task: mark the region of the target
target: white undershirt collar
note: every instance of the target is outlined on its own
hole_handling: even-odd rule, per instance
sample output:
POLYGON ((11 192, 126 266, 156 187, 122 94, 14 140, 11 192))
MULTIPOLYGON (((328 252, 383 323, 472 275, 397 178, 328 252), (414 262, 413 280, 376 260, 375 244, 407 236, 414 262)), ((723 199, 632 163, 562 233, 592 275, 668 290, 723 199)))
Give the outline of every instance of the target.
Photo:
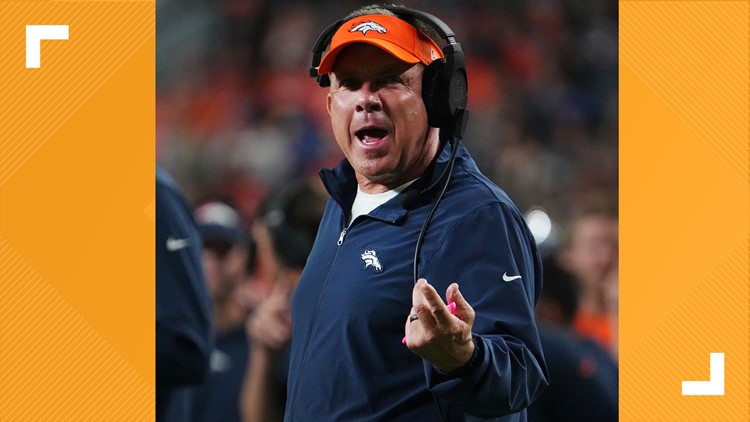
POLYGON ((368 214, 373 210, 396 196, 414 182, 416 178, 391 190, 382 193, 372 194, 363 192, 358 185, 356 196, 351 211, 349 223, 353 221, 359 216, 368 214))

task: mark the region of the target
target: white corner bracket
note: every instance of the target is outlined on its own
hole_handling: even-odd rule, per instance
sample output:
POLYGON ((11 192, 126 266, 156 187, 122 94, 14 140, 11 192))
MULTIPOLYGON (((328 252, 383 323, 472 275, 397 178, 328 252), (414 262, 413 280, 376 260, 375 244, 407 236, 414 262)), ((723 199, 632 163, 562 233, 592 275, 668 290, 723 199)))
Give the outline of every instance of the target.
POLYGON ((41 40, 68 40, 69 34, 69 25, 26 25, 26 68, 40 68, 40 60, 41 40))
POLYGON ((682 396, 724 396, 724 353, 710 353, 710 377, 709 381, 682 381, 682 396))

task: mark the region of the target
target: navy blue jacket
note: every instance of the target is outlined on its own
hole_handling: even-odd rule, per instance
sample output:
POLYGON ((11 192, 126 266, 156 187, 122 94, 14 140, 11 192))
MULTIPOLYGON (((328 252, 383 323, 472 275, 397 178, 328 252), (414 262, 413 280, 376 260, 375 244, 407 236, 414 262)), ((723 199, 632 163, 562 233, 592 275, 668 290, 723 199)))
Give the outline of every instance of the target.
POLYGON ((550 384, 528 410, 529 420, 533 422, 577 422, 581 421, 614 422, 618 421, 618 370, 617 365, 610 355, 595 342, 581 337, 571 330, 550 326, 540 326, 540 335, 545 352, 551 379, 550 384))
MULTIPOLYGON (((541 287, 541 265, 536 246, 522 216, 504 192, 483 176, 464 147, 460 147, 451 183, 430 224, 420 253, 420 277, 425 277, 442 296, 451 282, 458 282, 461 292, 476 311, 473 333, 478 341, 475 364, 448 377, 403 346, 404 324, 411 307, 413 283, 412 261, 417 237, 432 202, 428 197, 409 211, 401 206, 398 196, 356 220, 343 232, 357 189, 354 171, 345 159, 337 168, 320 172, 330 196, 314 246, 295 293, 292 305, 293 333, 286 413, 286 421, 378 420, 383 421, 460 421, 484 418, 501 421, 526 421, 525 409, 546 386, 546 369, 533 312, 541 287)), ((438 178, 448 159, 450 150, 446 145, 432 169, 408 189, 422 189, 438 178)))
POLYGON ((217 335, 214 342, 215 346, 211 354, 209 374, 204 384, 194 387, 191 413, 193 422, 241 422, 239 393, 243 385, 250 349, 244 325, 240 325, 224 333, 217 335))
POLYGON ((202 382, 207 375, 211 345, 210 303, 203 274, 201 257, 202 241, 194 222, 192 212, 175 183, 160 167, 156 169, 156 231, 155 235, 156 281, 156 421, 189 421, 190 390, 186 386, 202 382))

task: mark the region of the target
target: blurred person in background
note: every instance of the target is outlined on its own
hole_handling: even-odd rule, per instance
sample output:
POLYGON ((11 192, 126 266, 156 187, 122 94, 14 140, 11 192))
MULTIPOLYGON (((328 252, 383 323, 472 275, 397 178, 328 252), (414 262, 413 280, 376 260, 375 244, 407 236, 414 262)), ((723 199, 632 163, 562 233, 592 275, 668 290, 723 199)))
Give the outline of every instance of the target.
POLYGON ((579 287, 574 275, 565 270, 559 265, 554 255, 544 260, 544 287, 536 310, 540 335, 550 375, 549 386, 529 408, 529 422, 577 422, 582 421, 613 422, 618 420, 618 371, 617 364, 607 351, 597 343, 578 334, 573 328, 573 319, 577 312, 579 287))
POLYGON ((320 173, 330 195, 314 247, 292 299, 292 336, 286 421, 338 420, 467 420, 526 421, 526 408, 546 386, 547 373, 534 317, 534 307, 541 288, 541 263, 534 240, 520 213, 506 194, 483 175, 459 140, 464 130, 466 97, 462 49, 431 16, 401 8, 372 6, 359 9, 323 33, 314 50, 313 67, 322 86, 328 86, 327 109, 336 142, 346 158, 335 168, 320 173))
POLYGON ((195 421, 240 421, 239 398, 249 348, 244 327, 247 316, 262 298, 263 292, 250 279, 250 272, 254 262, 254 246, 244 227, 242 218, 235 208, 222 201, 208 201, 195 209, 195 218, 203 238, 202 261, 212 305, 213 330, 215 339, 210 361, 210 373, 206 382, 194 389, 192 412, 195 421))
POLYGON ((247 422, 266 422, 282 420, 285 406, 289 352, 288 347, 291 335, 291 319, 289 303, 315 239, 327 198, 321 188, 307 181, 298 181, 271 193, 265 200, 253 227, 253 235, 257 242, 259 264, 256 277, 265 279, 273 285, 272 293, 257 308, 247 323, 247 331, 252 347, 249 355, 242 396, 243 419, 247 422))
POLYGON ((155 251, 156 278, 156 392, 155 415, 156 421, 191 422, 190 411, 193 385, 203 383, 208 373, 210 353, 212 349, 210 303, 201 262, 201 237, 196 226, 192 212, 179 188, 166 172, 157 165, 155 197, 156 211, 155 251))
POLYGON ((575 275, 580 284, 579 305, 573 323, 575 330, 584 337, 594 340, 616 357, 617 353, 618 293, 618 223, 616 207, 596 204, 587 208, 574 218, 571 224, 569 245, 561 253, 562 265, 575 275))

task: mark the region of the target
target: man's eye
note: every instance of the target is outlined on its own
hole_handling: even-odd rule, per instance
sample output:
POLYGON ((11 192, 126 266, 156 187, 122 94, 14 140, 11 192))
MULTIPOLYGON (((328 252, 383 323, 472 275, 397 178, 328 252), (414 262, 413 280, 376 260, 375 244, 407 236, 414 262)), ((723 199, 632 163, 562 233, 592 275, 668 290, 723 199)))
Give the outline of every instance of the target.
POLYGON ((361 84, 359 81, 354 78, 344 78, 339 81, 340 86, 344 87, 348 89, 354 89, 358 88, 361 84))
POLYGON ((399 75, 391 75, 384 78, 383 81, 386 84, 398 84, 402 83, 402 81, 399 75))

